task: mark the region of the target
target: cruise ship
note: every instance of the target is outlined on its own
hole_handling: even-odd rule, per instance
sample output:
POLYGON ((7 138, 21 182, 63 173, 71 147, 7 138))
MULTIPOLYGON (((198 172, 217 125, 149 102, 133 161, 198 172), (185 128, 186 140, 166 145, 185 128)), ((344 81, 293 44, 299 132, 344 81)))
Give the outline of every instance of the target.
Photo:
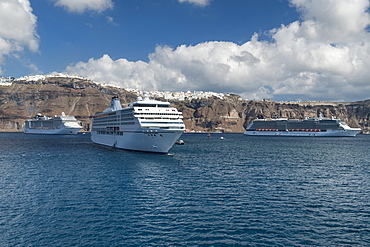
POLYGON ((268 136, 332 136, 345 137, 350 136, 352 137, 357 135, 361 130, 360 128, 351 128, 344 122, 339 119, 335 118, 325 118, 322 117, 318 118, 307 118, 303 120, 295 119, 280 118, 272 119, 258 119, 253 121, 246 129, 247 130, 243 133, 247 135, 268 136))
POLYGON ((69 116, 62 112, 63 113, 59 116, 52 117, 44 116, 39 113, 33 118, 25 121, 24 129, 24 133, 29 134, 40 134, 63 135, 72 135, 77 134, 78 131, 82 129, 80 122, 73 116, 69 116))
POLYGON ((131 103, 127 108, 122 109, 120 101, 118 97, 112 97, 110 108, 93 116, 91 136, 91 140, 95 143, 122 149, 140 151, 160 153, 167 153, 169 150, 179 138, 185 130, 182 113, 177 111, 175 107, 170 107, 170 103, 139 97, 136 102, 131 103))

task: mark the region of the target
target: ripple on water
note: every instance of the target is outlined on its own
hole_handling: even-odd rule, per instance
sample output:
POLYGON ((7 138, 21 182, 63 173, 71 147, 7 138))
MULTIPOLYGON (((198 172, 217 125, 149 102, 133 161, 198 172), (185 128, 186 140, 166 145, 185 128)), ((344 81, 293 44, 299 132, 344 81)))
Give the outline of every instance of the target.
POLYGON ((289 245, 316 246, 361 245, 365 246, 370 244, 369 158, 368 145, 370 137, 361 135, 355 138, 295 138, 249 137, 238 134, 222 134, 224 141, 216 133, 209 138, 201 134, 186 134, 181 137, 187 144, 173 146, 170 156, 117 150, 92 144, 87 134, 70 137, 44 137, 14 133, 1 133, 0 144, 1 151, 0 158, 0 230, 2 246, 151 246, 285 246, 289 245))

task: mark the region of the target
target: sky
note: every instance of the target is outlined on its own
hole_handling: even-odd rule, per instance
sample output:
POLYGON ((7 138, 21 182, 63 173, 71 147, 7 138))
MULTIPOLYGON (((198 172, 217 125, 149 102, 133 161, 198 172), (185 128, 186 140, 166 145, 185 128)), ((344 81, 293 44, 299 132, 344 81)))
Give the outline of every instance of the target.
POLYGON ((129 89, 171 91, 208 91, 239 94, 244 99, 270 99, 280 101, 354 101, 370 99, 370 32, 369 0, 156 0, 0 0, 0 76, 16 78, 29 75, 59 73, 82 76, 97 82, 120 86, 129 89))

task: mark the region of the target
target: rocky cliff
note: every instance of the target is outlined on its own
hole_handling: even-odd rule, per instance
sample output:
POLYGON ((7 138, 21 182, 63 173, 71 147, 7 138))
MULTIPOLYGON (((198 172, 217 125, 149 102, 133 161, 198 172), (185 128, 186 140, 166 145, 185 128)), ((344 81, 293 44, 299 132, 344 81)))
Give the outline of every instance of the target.
POLYGON ((122 89, 111 87, 104 87, 87 80, 54 78, 46 81, 29 82, 23 81, 13 82, 12 86, 0 86, 0 129, 5 130, 21 130, 25 120, 33 117, 38 113, 49 116, 59 115, 63 112, 68 115, 76 116, 77 119, 82 121, 87 130, 91 121, 90 116, 98 112, 102 111, 109 106, 111 97, 116 96, 120 97, 123 104, 128 104, 134 100, 136 96, 122 89))
POLYGON ((237 95, 226 96, 224 100, 214 99, 202 100, 179 104, 178 108, 182 110, 187 128, 192 130, 199 131, 243 132, 250 122, 257 118, 273 118, 278 117, 287 118, 302 119, 306 117, 317 117, 321 115, 328 117, 337 117, 348 123, 352 127, 361 127, 364 133, 370 133, 369 121, 370 117, 370 100, 348 103, 324 102, 278 102, 267 100, 261 101, 243 100, 237 95))
MULTIPOLYGON (((0 86, 0 131, 21 131, 24 121, 40 113, 50 116, 59 115, 63 112, 75 116, 84 123, 85 129, 89 129, 91 121, 90 116, 109 107, 111 96, 118 96, 124 106, 135 100, 137 96, 125 90, 113 87, 102 86, 85 79, 72 78, 62 78, 58 77, 35 81, 16 81, 10 86, 0 86)), ((191 131, 214 132, 244 132, 246 126, 254 119, 259 118, 282 117, 293 118, 316 117, 321 114, 327 117, 335 116, 342 119, 352 127, 361 127, 364 133, 369 133, 370 129, 369 123, 370 113, 370 100, 347 103, 319 102, 278 102, 266 100, 262 101, 243 100, 237 95, 229 95, 221 99, 215 98, 187 101, 176 101, 170 102, 182 112, 187 130, 191 131)))

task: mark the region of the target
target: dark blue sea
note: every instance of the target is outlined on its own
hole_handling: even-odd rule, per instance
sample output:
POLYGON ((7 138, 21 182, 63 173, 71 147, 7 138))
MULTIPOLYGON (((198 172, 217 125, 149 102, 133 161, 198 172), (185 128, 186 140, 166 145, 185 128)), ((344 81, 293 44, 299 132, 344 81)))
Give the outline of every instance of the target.
POLYGON ((0 133, 0 246, 317 246, 370 246, 370 135, 359 135, 353 138, 269 137, 253 137, 240 134, 213 134, 210 138, 204 134, 185 134, 181 137, 186 145, 175 145, 168 155, 119 150, 94 144, 90 140, 90 135, 59 136, 28 135, 21 133, 0 133))

